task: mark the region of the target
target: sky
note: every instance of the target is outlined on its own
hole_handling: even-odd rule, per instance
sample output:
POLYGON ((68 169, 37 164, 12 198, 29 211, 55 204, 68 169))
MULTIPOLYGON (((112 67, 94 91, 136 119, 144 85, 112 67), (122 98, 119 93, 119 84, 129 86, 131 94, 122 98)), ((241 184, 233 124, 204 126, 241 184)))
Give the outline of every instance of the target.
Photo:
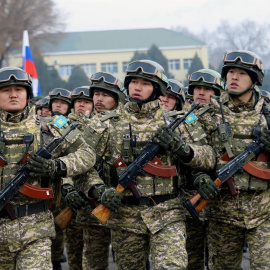
POLYGON ((247 19, 254 21, 258 24, 270 24, 270 5, 268 0, 162 0, 87 0, 53 0, 59 12, 64 15, 64 22, 66 25, 65 31, 69 32, 78 31, 110 30, 123 29, 158 28, 176 29, 178 27, 185 27, 191 32, 195 34, 202 33, 205 29, 210 32, 215 30, 222 20, 228 20, 233 27, 247 19))

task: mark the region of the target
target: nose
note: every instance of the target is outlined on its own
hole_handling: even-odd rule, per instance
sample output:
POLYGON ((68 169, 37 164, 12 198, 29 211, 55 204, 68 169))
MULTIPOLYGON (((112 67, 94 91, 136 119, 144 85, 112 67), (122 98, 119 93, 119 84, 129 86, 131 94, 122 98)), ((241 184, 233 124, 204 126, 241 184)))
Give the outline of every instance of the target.
POLYGON ((142 87, 142 84, 139 82, 137 82, 135 88, 135 90, 140 91, 141 91, 142 87))

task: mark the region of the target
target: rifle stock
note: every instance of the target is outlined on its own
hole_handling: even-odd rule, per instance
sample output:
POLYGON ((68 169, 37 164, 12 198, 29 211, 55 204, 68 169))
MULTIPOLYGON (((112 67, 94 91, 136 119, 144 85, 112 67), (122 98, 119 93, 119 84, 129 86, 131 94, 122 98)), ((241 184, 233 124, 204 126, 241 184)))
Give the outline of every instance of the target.
POLYGON ((69 208, 70 207, 65 207, 55 218, 54 220, 57 225, 62 229, 64 230, 67 227, 71 220, 75 215, 74 211, 69 208))

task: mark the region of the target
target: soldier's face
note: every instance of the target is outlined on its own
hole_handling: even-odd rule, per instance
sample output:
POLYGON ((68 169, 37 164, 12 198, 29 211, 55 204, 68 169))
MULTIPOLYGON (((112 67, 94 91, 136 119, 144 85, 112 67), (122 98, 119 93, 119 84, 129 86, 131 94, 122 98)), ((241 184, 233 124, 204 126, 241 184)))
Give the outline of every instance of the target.
POLYGON ((69 107, 67 102, 63 100, 57 99, 56 99, 52 101, 52 111, 54 112, 58 112, 63 115, 67 114, 68 108, 69 107))
POLYGON ((93 97, 93 101, 95 109, 99 112, 105 111, 106 110, 110 110, 114 109, 117 105, 115 99, 108 94, 104 92, 95 91, 93 97))
POLYGON ((74 108, 75 114, 79 114, 80 113, 84 114, 88 111, 92 112, 93 106, 93 102, 89 100, 85 99, 76 99, 74 102, 74 108))
POLYGON ((229 90, 240 93, 248 89, 252 86, 252 81, 250 77, 246 71, 242 69, 236 68, 230 68, 228 72, 226 77, 227 81, 227 86, 229 90))
POLYGON ((137 78, 132 78, 130 83, 129 84, 128 88, 129 92, 129 96, 132 98, 140 100, 145 100, 149 98, 153 92, 154 90, 154 88, 151 82, 142 78, 139 78, 135 77, 137 78))
POLYGON ((3 108, 1 109, 10 113, 17 113, 22 112, 25 107, 27 103, 27 91, 25 87, 17 85, 9 85, 11 86, 7 86, 0 88, 0 108, 3 108))
POLYGON ((204 104, 209 104, 210 102, 210 96, 215 94, 214 90, 211 88, 206 86, 196 85, 194 89, 193 94, 194 103, 199 102, 200 102, 200 106, 204 104))
POLYGON ((45 107, 43 108, 42 109, 41 115, 44 117, 50 117, 52 114, 49 108, 45 107))
POLYGON ((159 97, 159 101, 160 105, 165 105, 165 109, 169 111, 173 110, 174 106, 175 108, 176 102, 176 98, 174 96, 167 93, 166 94, 165 96, 161 96, 159 97))

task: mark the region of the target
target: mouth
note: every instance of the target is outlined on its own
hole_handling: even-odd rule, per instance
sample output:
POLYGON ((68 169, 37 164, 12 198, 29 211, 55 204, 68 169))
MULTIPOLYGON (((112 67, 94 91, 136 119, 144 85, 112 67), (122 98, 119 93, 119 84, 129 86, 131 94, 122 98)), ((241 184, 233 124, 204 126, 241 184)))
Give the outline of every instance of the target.
POLYGON ((139 94, 134 94, 133 93, 132 98, 139 99, 141 98, 141 95, 139 94))
POLYGON ((232 88, 237 88, 238 86, 239 85, 235 83, 231 83, 230 86, 232 88))
POLYGON ((99 103, 95 104, 95 107, 100 107, 101 108, 105 107, 103 104, 99 103))

